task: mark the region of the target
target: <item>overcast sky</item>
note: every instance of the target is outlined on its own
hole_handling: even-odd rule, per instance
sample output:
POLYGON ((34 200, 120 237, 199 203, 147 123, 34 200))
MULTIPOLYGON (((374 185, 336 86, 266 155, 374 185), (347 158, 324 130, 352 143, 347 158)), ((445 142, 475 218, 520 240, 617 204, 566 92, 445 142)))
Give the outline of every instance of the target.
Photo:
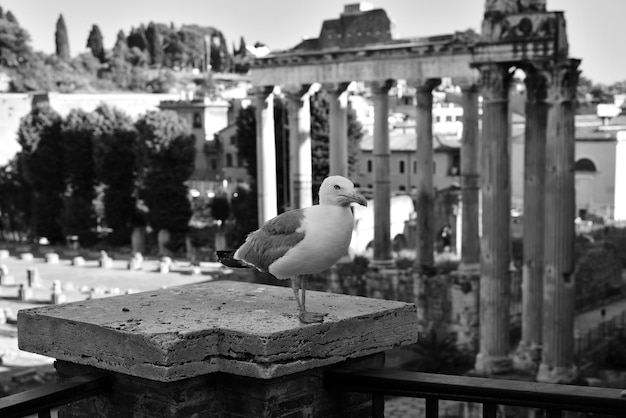
MULTIPOLYGON (((117 33, 121 28, 127 35, 133 26, 153 22, 212 26, 222 31, 230 47, 233 42, 237 43, 242 35, 249 44, 260 41, 275 49, 291 48, 304 37, 317 37, 323 20, 338 17, 345 3, 352 3, 356 1, 319 0, 57 0, 0 0, 0 5, 5 11, 11 10, 21 24, 30 33, 34 49, 53 53, 55 25, 59 14, 63 14, 70 39, 70 50, 73 55, 85 50, 86 41, 92 25, 97 23, 103 34, 106 49, 112 47, 117 33)), ((626 31, 624 24, 626 17, 626 0, 547 0, 549 10, 564 11, 567 21, 571 57, 583 59, 581 67, 583 74, 595 82, 608 84, 626 79, 626 31)), ((479 31, 485 0, 380 0, 370 2, 376 7, 384 8, 395 24, 398 37, 412 37, 444 34, 471 28, 479 31)))

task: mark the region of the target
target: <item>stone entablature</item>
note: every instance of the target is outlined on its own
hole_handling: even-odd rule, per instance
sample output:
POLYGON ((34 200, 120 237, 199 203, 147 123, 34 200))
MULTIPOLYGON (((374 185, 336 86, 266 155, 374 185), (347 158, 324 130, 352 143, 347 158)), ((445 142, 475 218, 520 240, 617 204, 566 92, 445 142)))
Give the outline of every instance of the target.
POLYGON ((252 81, 255 86, 272 85, 295 86, 317 82, 324 83, 334 83, 350 81, 378 81, 388 79, 414 80, 421 82, 429 78, 450 77, 455 84, 470 85, 476 82, 478 76, 469 65, 472 59, 471 44, 466 38, 458 34, 411 40, 397 40, 387 44, 366 46, 357 48, 331 49, 308 51, 292 50, 274 53, 255 60, 251 73, 252 81))

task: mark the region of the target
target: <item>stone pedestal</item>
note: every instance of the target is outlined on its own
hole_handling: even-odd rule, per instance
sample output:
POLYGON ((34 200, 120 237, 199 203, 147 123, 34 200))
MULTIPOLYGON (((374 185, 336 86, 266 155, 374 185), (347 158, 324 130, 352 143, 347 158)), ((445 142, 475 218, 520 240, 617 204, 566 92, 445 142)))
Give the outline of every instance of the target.
POLYGON ((57 369, 63 377, 96 372, 109 374, 114 378, 111 393, 70 404, 60 409, 59 417, 136 416, 187 417, 194 416, 287 417, 368 416, 371 411, 370 396, 327 392, 323 385, 323 373, 330 368, 349 366, 378 367, 382 365, 385 350, 417 341, 417 317, 414 304, 317 292, 307 292, 307 308, 317 312, 329 312, 324 323, 304 325, 298 321, 298 311, 290 288, 226 281, 219 281, 101 299, 23 310, 18 313, 18 340, 20 349, 57 358, 57 369))

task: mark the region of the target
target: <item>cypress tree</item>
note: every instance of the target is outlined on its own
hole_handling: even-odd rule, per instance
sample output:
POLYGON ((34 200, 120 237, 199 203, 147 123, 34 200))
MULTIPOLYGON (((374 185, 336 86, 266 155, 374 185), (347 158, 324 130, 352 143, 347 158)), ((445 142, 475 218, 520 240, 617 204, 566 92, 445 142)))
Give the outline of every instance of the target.
POLYGON ((151 64, 162 64, 163 60, 163 54, 162 37, 158 27, 152 22, 150 22, 145 32, 148 43, 148 50, 150 54, 151 64))
POLYGON ((86 46, 91 50, 93 56, 99 59, 100 63, 105 62, 106 58, 105 55, 105 51, 103 43, 103 37, 101 32, 98 26, 94 24, 89 34, 86 46))
POLYGON ((58 19, 56 25, 55 39, 56 49, 56 55, 61 59, 67 62, 70 58, 69 40, 68 37, 67 30, 62 13, 58 19))

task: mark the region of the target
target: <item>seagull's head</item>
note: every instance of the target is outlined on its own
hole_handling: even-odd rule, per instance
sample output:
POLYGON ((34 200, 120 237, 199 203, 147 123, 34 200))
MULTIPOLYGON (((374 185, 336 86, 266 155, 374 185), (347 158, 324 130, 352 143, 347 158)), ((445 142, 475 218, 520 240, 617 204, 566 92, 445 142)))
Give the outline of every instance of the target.
POLYGON ((346 178, 341 176, 330 176, 323 181, 319 191, 319 200, 322 205, 348 206, 353 202, 363 206, 367 206, 367 202, 364 196, 356 192, 353 182, 346 178))

